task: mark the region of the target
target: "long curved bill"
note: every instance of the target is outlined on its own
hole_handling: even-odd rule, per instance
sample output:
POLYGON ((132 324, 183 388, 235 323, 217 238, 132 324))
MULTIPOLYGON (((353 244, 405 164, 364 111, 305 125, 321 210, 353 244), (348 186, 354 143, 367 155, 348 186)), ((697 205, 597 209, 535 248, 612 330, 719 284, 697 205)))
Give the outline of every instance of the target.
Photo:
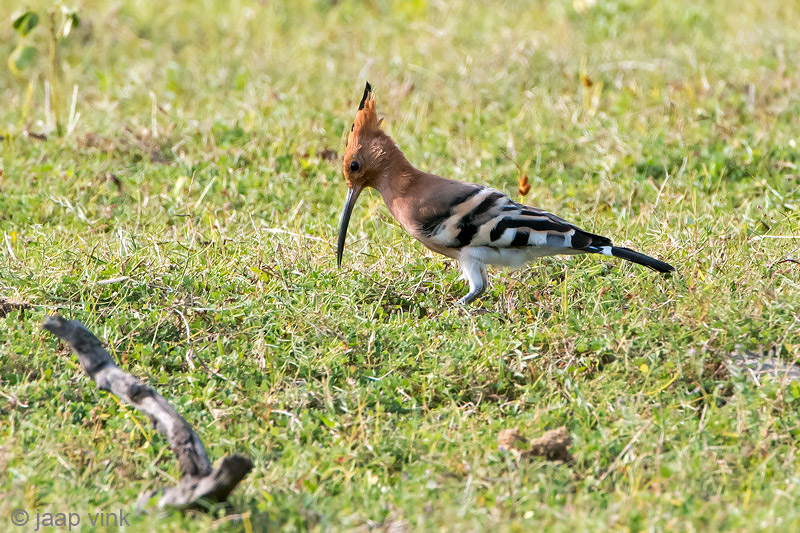
POLYGON ((354 206, 363 188, 359 186, 354 186, 353 188, 349 188, 347 194, 344 207, 340 221, 337 246, 337 266, 341 268, 341 264, 348 226, 354 206))

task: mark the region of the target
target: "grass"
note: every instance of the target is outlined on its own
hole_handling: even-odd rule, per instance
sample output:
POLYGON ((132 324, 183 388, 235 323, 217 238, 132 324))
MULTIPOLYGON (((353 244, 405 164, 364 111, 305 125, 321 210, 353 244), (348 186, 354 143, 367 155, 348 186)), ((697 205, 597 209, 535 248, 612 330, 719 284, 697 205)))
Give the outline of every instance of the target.
MULTIPOLYGON (((800 269, 797 264, 800 228, 800 92, 798 6, 785 2, 606 1, 500 2, 369 1, 114 3, 85 0, 76 5, 82 24, 58 47, 65 118, 75 86, 77 123, 61 137, 49 133, 44 101, 46 53, 19 78, 0 68, 0 296, 30 304, 0 316, 0 524, 17 508, 56 513, 131 510, 141 490, 171 483, 179 470, 164 441, 137 412, 95 389, 65 347, 39 328, 45 314, 57 312, 82 321, 105 341, 123 368, 155 385, 199 432, 213 459, 237 451, 251 456, 256 468, 233 495, 233 517, 149 513, 132 519, 131 531, 408 529, 417 531, 646 530, 790 530, 800 527, 800 383, 752 379, 725 365, 734 350, 772 353, 789 364, 800 355, 800 269), (677 266, 677 275, 666 279, 630 264, 593 257, 546 259, 524 270, 491 272, 491 290, 466 312, 453 304, 466 291, 453 262, 427 252, 393 221, 376 193, 363 195, 353 217, 342 271, 335 264, 335 231, 345 192, 340 157, 365 79, 372 81, 387 128, 412 162, 422 169, 515 192, 519 166, 527 169, 532 188, 525 200, 677 266), (529 438, 562 424, 573 438, 574 465, 517 460, 497 446, 497 432, 517 425, 529 438), (26 112, 25 95, 30 80, 33 96, 26 112)), ((0 55, 11 53, 15 39, 9 20, 0 25, 0 55)))

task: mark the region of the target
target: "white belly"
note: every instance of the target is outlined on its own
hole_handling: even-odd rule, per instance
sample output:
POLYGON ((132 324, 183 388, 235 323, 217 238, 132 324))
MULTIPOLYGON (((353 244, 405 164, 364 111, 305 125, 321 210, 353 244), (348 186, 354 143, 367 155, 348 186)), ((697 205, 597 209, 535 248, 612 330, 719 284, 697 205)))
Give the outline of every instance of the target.
POLYGON ((514 268, 518 268, 537 258, 546 256, 557 255, 571 255, 583 253, 579 250, 573 250, 565 248, 555 248, 544 246, 539 247, 535 246, 531 246, 523 248, 498 248, 482 246, 480 247, 468 247, 463 250, 469 250, 469 255, 472 259, 480 262, 484 264, 514 268))

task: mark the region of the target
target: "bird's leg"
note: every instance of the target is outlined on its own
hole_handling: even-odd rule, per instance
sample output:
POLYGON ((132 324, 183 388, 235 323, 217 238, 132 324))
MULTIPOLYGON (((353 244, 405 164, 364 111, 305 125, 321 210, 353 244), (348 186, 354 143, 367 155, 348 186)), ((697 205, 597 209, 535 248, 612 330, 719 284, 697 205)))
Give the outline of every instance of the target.
POLYGON ((487 277, 486 268, 483 262, 474 257, 468 250, 464 250, 459 258, 459 265, 462 271, 463 276, 469 284, 470 291, 456 303, 460 305, 467 305, 471 303, 483 293, 487 286, 487 277))

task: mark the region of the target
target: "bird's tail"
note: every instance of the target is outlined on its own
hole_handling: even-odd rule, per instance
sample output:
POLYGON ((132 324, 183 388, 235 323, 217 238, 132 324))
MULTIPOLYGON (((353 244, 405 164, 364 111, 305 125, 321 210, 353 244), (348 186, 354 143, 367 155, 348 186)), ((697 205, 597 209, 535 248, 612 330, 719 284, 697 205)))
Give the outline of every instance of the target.
POLYGON ((668 273, 676 270, 673 266, 667 263, 646 255, 624 247, 619 247, 611 245, 604 245, 602 246, 592 246, 585 248, 589 251, 619 258, 648 267, 659 272, 668 273))

